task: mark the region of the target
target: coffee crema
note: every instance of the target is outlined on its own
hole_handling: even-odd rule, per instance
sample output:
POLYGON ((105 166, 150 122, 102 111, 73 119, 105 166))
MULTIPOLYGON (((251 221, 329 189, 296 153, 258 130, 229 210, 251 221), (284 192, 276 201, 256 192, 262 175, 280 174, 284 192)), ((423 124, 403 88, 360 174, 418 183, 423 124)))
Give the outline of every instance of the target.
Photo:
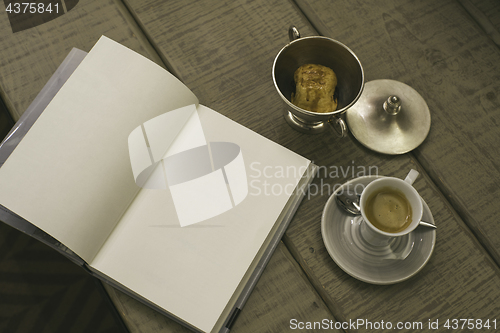
POLYGON ((412 223, 412 209, 410 204, 404 193, 394 188, 388 187, 384 187, 373 192, 368 198, 365 205, 365 214, 370 223, 382 231, 392 233, 397 233, 406 229, 412 223))

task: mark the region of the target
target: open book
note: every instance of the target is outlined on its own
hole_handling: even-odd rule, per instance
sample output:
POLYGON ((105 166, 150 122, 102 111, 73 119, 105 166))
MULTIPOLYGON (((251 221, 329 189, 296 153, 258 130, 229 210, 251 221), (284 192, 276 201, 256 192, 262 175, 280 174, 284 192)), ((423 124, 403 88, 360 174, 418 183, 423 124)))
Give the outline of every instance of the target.
MULTIPOLYGON (((95 275, 196 331, 207 332, 226 332, 257 280, 297 207, 315 173, 315 166, 308 160, 198 103, 196 96, 174 76, 142 56, 103 36, 88 54, 79 59, 75 70, 50 101, 21 140, 16 141, 14 149, 3 144, 1 150, 8 151, 9 156, 0 168, 0 201, 3 220, 11 220, 6 213, 26 223, 19 229, 35 236, 45 232, 53 247, 69 249, 63 252, 85 266, 95 275)), ((19 125, 6 139, 14 138, 19 125)))

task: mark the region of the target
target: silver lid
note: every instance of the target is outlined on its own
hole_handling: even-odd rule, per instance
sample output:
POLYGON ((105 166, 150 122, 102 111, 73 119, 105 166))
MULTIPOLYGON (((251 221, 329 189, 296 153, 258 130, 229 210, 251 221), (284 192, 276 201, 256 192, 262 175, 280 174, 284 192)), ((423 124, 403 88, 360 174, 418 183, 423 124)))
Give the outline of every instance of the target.
POLYGON ((401 82, 392 80, 375 80, 366 83, 362 94, 357 102, 347 110, 346 115, 347 124, 354 137, 362 144, 368 148, 381 153, 390 154, 403 154, 416 148, 424 141, 430 129, 430 111, 425 101, 418 92, 411 87, 401 82))

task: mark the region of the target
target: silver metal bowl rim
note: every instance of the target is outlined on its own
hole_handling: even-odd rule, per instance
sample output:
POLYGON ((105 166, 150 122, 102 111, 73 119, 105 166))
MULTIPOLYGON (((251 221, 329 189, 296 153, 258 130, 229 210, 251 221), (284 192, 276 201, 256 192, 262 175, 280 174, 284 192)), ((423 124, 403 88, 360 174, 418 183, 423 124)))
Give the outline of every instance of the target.
POLYGON ((364 87, 364 70, 362 65, 359 59, 355 53, 348 47, 344 44, 334 39, 328 37, 322 36, 308 36, 306 37, 301 37, 290 42, 283 46, 276 56, 274 60, 272 70, 272 74, 274 85, 278 93, 282 98, 288 106, 299 112, 307 115, 318 116, 318 115, 331 116, 344 113, 353 105, 357 102, 363 91, 364 87), (293 44, 301 40, 306 39, 319 39, 317 38, 328 40, 337 44, 345 48, 357 61, 360 67, 361 71, 361 87, 356 97, 347 105, 341 109, 326 113, 320 113, 306 110, 298 107, 286 98, 282 93, 277 84, 276 79, 274 74, 275 72, 276 63, 281 53, 282 53, 293 44))

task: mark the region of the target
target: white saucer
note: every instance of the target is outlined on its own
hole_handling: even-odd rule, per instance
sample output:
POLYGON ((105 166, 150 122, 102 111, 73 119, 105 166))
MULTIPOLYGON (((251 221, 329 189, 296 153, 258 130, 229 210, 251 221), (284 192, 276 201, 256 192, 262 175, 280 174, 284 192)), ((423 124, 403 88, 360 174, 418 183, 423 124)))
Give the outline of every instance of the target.
MULTIPOLYGON (((398 240, 396 244, 397 249, 391 248, 398 252, 402 247, 409 246, 413 243, 413 249, 405 260, 389 259, 391 249, 370 247, 357 236, 360 219, 346 212, 337 205, 334 196, 338 191, 347 191, 359 193, 372 181, 381 177, 377 176, 366 176, 350 180, 336 190, 326 203, 322 216, 321 228, 323 240, 328 252, 337 265, 348 274, 355 278, 368 283, 377 284, 391 284, 403 281, 417 274, 427 263, 434 249, 436 238, 436 229, 419 227, 411 233, 398 240)), ((427 204, 422 198, 424 209, 422 220, 434 223, 432 214, 427 204)))

